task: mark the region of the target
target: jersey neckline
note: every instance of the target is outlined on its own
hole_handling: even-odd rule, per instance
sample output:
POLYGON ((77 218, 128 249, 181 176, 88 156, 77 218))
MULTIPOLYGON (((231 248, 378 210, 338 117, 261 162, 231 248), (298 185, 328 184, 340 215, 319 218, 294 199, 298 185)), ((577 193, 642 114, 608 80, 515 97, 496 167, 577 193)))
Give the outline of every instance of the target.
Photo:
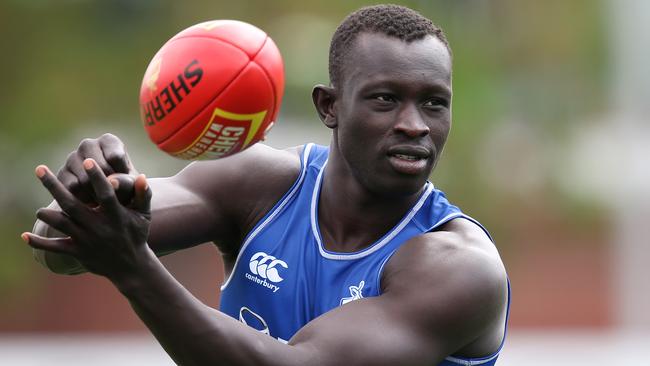
POLYGON ((356 260, 367 256, 377 251, 382 248, 398 235, 411 220, 423 205, 434 189, 433 184, 427 181, 423 192, 418 200, 405 216, 400 220, 401 221, 379 239, 369 246, 361 250, 354 252, 336 252, 325 249, 323 244, 318 221, 318 204, 321 190, 323 174, 327 165, 327 159, 321 167, 314 186, 311 200, 310 217, 312 233, 317 244, 321 256, 328 259, 337 260, 356 260))

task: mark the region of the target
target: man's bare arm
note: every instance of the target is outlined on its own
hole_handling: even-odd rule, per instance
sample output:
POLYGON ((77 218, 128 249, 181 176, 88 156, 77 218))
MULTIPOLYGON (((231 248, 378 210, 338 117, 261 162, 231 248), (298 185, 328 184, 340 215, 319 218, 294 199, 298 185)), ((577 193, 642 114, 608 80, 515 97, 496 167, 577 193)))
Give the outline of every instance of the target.
POLYGON ((259 365, 432 365, 478 341, 484 342, 479 357, 496 351, 503 336, 507 295, 506 278, 498 256, 475 249, 461 248, 440 235, 430 234, 428 238, 417 238, 406 244, 389 267, 382 296, 357 300, 322 315, 305 326, 286 345, 250 328, 222 313, 207 307, 194 298, 152 259, 143 270, 142 276, 135 276, 115 284, 128 299, 137 313, 176 362, 183 365, 207 364, 259 365), (163 305, 155 299, 167 299, 163 305))
MULTIPOLYGON (((149 179, 148 181, 157 199, 152 199, 152 216, 157 217, 152 222, 149 242, 158 257, 180 249, 189 247, 215 239, 213 231, 219 231, 218 221, 214 214, 219 210, 211 211, 206 201, 202 201, 200 197, 182 184, 176 181, 177 177, 149 179), (213 220, 215 225, 208 225, 208 220, 213 220)), ((34 249, 34 257, 47 268, 56 273, 65 274, 79 274, 87 271, 78 261, 68 255, 38 249, 34 249)), ((38 219, 35 224, 33 232, 38 235, 46 237, 63 237, 67 236, 38 219)), ((121 186, 132 185, 136 178, 128 175, 119 176, 114 176, 121 186)), ((48 207, 53 209, 60 210, 59 206, 55 200, 48 207)), ((192 168, 187 168, 185 174, 191 174, 192 168)))
MULTIPOLYGON (((289 188, 299 173, 300 163, 297 149, 277 150, 257 143, 245 151, 225 159, 192 163, 173 177, 148 179, 153 193, 152 204, 152 224, 148 243, 158 256, 210 241, 220 241, 220 249, 237 251, 240 238, 289 188)), ((59 171, 57 176, 63 185, 81 201, 92 204, 95 199, 86 173, 82 166, 83 159, 93 158, 104 173, 119 182, 117 194, 121 201, 132 198, 134 181, 137 174, 121 141, 113 135, 107 134, 97 139, 85 139, 74 152, 69 155, 65 165, 59 171)), ((34 253, 37 260, 46 267, 57 273, 68 274, 84 273, 86 269, 70 256, 35 249, 34 253)), ((32 232, 43 237, 55 237, 63 235, 38 219, 32 232)), ((60 210, 55 200, 49 207, 60 210)))
MULTIPOLYGON (((496 252, 490 250, 483 239, 453 230, 426 234, 413 238, 403 245, 387 265, 382 281, 383 294, 377 297, 361 299, 335 309, 310 322, 285 345, 201 303, 176 281, 162 265, 144 241, 148 227, 147 187, 143 178, 136 181, 137 204, 128 209, 118 203, 100 170, 93 171, 93 185, 98 187, 102 210, 92 210, 76 200, 53 176, 41 169, 43 183, 60 203, 67 215, 61 215, 52 210, 39 211, 39 218, 71 236, 73 240, 65 242, 24 234, 33 247, 71 254, 78 258, 94 272, 105 276, 127 297, 135 311, 177 363, 187 365, 220 364, 247 365, 432 365, 503 327, 507 294, 505 272, 496 252)), ((486 353, 496 351, 497 341, 486 349, 486 353)))

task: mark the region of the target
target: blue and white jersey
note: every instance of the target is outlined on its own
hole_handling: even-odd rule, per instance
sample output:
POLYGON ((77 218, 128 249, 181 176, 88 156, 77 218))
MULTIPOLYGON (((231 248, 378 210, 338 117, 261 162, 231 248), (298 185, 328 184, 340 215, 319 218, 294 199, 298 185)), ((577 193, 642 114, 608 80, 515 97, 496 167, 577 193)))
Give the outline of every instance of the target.
MULTIPOLYGON (((345 253, 331 252, 324 248, 318 224, 317 209, 324 168, 327 161, 329 148, 308 143, 303 149, 300 174, 291 188, 273 208, 254 228, 245 239, 231 274, 222 287, 220 310, 225 313, 264 333, 285 342, 310 321, 331 309, 361 298, 381 295, 380 280, 384 266, 394 252, 407 240, 417 235, 434 230, 441 225, 455 218, 465 217, 459 208, 449 203, 442 192, 436 189, 428 182, 417 202, 395 227, 373 244, 359 252, 345 253)), ((481 359, 464 359, 449 357, 439 365, 493 365, 498 353, 481 359)))

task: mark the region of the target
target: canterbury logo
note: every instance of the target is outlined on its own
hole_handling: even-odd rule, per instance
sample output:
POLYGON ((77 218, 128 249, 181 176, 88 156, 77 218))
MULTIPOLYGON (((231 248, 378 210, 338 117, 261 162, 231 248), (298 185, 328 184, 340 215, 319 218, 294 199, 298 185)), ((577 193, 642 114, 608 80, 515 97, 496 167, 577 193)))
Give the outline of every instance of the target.
POLYGON ((252 273, 270 281, 275 283, 283 281, 283 279, 280 275, 277 267, 279 266, 286 269, 289 267, 285 262, 263 252, 257 252, 250 258, 249 268, 252 273))

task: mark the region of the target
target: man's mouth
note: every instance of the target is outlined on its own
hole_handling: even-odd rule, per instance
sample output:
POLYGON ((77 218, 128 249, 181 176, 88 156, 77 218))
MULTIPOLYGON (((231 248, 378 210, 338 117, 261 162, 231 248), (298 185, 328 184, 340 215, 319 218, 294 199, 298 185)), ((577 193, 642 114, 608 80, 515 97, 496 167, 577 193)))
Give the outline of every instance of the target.
POLYGON ((392 155, 397 158, 407 160, 414 161, 422 159, 423 158, 412 155, 398 154, 397 154, 392 155))
POLYGON ((424 173, 428 166, 428 161, 432 154, 430 150, 422 146, 402 145, 398 145, 389 149, 387 154, 391 165, 397 172, 410 175, 418 175, 424 173))

